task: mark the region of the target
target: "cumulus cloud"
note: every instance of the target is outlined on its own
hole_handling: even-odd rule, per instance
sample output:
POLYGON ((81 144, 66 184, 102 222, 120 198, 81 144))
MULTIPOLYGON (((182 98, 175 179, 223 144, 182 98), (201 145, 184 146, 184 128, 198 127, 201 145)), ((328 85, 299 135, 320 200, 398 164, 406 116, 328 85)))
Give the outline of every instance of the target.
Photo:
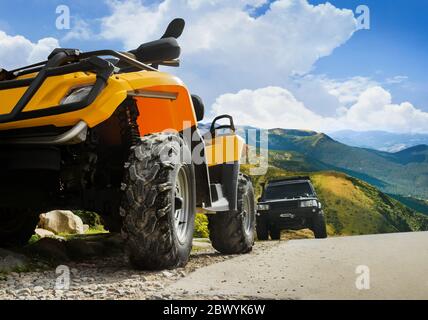
POLYGON ((428 113, 417 108, 409 102, 404 102, 400 104, 394 104, 390 93, 380 86, 376 86, 368 89, 361 94, 356 104, 351 107, 341 120, 346 124, 357 130, 372 130, 374 129, 395 132, 405 132, 424 133, 428 132, 428 113))
POLYGON ((350 107, 344 109, 342 114, 332 117, 321 116, 308 108, 301 101, 297 100, 289 90, 279 87, 270 87, 254 90, 242 90, 235 94, 226 94, 219 97, 213 107, 213 115, 227 113, 231 114, 237 118, 241 124, 267 128, 289 128, 313 130, 324 132, 328 132, 345 129, 350 129, 360 131, 375 129, 394 132, 428 133, 428 113, 422 111, 408 102, 393 104, 391 94, 380 86, 374 86, 367 89, 360 94, 356 102, 350 107))
MULTIPOLYGON (((159 2, 151 2, 140 0, 106 0, 111 10, 111 14, 91 22, 75 18, 72 30, 65 35, 63 41, 98 39, 121 41, 125 49, 133 49, 162 35, 168 23, 175 17, 184 17, 188 25, 180 41, 183 49, 182 68, 167 70, 178 73, 189 86, 191 91, 203 95, 209 106, 214 101, 211 114, 231 113, 243 124, 269 128, 280 127, 317 130, 326 132, 343 129, 366 130, 374 129, 399 132, 428 132, 428 114, 408 102, 393 104, 391 94, 370 78, 358 76, 345 79, 331 79, 326 76, 310 74, 315 64, 320 58, 330 55, 338 47, 350 39, 358 27, 352 10, 339 9, 330 4, 310 5, 307 0, 278 0, 270 4, 269 9, 260 16, 255 16, 256 8, 266 4, 267 0, 163 0, 159 2), (92 28, 98 21, 100 33, 95 32, 92 28)), ((22 36, 11 36, 0 30, 0 66, 9 69, 45 59, 54 48, 59 47, 58 39, 45 38, 34 43, 22 36)), ((384 85, 398 84, 408 80, 404 75, 386 79, 384 85)))
POLYGON ((279 87, 268 87, 254 90, 242 90, 235 94, 226 94, 219 97, 213 105, 213 115, 228 113, 238 119, 240 124, 266 128, 284 128, 307 129, 317 129, 322 131, 332 125, 336 121, 332 118, 320 116, 309 109, 301 102, 297 100, 289 90, 279 87))
POLYGON ((378 85, 378 82, 374 81, 370 78, 358 76, 345 79, 331 79, 324 75, 316 75, 310 74, 302 77, 295 77, 285 85, 293 94, 296 98, 304 103, 306 107, 323 116, 336 116, 342 114, 347 108, 356 103, 362 92, 373 86, 378 85))
POLYGON ((389 84, 400 84, 405 82, 410 79, 408 77, 408 76, 399 75, 397 76, 396 76, 389 78, 386 79, 386 83, 389 84))
POLYGON ((59 47, 59 43, 57 39, 53 38, 44 38, 35 43, 32 42, 24 37, 19 35, 15 36, 11 36, 0 30, 0 67, 7 69, 11 69, 40 61, 46 60, 47 56, 51 53, 53 49, 59 47))
MULTIPOLYGON (((391 94, 381 87, 379 83, 367 77, 358 76, 345 79, 331 79, 326 76, 310 74, 315 63, 322 57, 328 56, 338 47, 350 39, 357 28, 353 11, 337 8, 330 4, 310 5, 307 0, 280 0, 273 2, 265 13, 258 17, 254 17, 255 8, 264 4, 267 0, 209 0, 166 0, 149 4, 141 0, 120 1, 108 0, 112 14, 101 19, 101 38, 121 41, 126 49, 132 49, 144 42, 160 37, 169 21, 176 17, 186 18, 187 28, 180 41, 183 49, 183 67, 176 72, 190 85, 191 90, 201 94, 208 102, 215 101, 212 114, 231 113, 244 124, 269 127, 287 127, 328 131, 350 128, 357 130, 378 129, 392 131, 427 131, 426 114, 409 103, 393 104, 391 94), (224 92, 238 92, 235 94, 224 94, 224 92)), ((387 80, 386 84, 402 82, 406 78, 399 76, 387 80)))
POLYGON ((126 49, 132 49, 144 42, 152 40, 162 35, 167 24, 175 17, 186 18, 187 28, 180 41, 183 49, 183 68, 177 71, 184 80, 192 85, 192 89, 212 101, 222 93, 238 91, 243 88, 253 89, 273 85, 281 86, 291 74, 304 74, 312 70, 314 63, 322 57, 330 55, 334 49, 346 42, 356 30, 356 21, 351 10, 339 9, 328 3, 315 6, 310 4, 305 0, 278 0, 271 4, 269 11, 256 18, 248 7, 258 7, 268 0, 241 0, 237 1, 221 0, 202 1, 198 0, 165 0, 159 3, 149 4, 139 0, 124 1, 108 0, 112 14, 101 19, 101 36, 106 39, 122 41, 126 49))
POLYGON ((372 87, 379 84, 377 82, 367 77, 358 76, 349 78, 344 80, 340 80, 330 79, 322 75, 319 80, 328 93, 337 98, 340 103, 345 106, 350 106, 356 103, 363 92, 372 87))
POLYGON ((62 40, 66 42, 68 41, 75 40, 88 40, 92 39, 97 36, 93 33, 93 32, 89 23, 84 20, 80 18, 73 18, 72 21, 72 29, 64 36, 62 40))

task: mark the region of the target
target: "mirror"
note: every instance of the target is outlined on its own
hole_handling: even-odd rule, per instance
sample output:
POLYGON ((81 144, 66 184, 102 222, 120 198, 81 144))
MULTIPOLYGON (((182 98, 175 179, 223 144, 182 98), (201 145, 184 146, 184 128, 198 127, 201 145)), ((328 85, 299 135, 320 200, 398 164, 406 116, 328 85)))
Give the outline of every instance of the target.
POLYGON ((203 120, 204 116, 205 109, 204 104, 202 100, 199 96, 195 95, 192 95, 192 100, 196 116, 198 122, 203 120))

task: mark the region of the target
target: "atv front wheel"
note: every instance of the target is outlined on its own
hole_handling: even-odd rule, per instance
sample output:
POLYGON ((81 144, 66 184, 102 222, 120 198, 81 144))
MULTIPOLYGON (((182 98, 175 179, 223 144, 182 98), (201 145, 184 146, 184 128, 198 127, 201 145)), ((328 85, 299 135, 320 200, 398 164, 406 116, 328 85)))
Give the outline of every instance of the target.
POLYGON ((325 217, 324 213, 319 213, 313 218, 312 225, 312 230, 314 233, 316 239, 323 239, 327 238, 327 232, 326 228, 325 217))
POLYGON ((38 214, 33 213, 36 211, 28 209, 6 209, 0 208, 0 247, 8 247, 21 246, 26 245, 31 237, 35 232, 36 227, 39 219, 38 214))
POLYGON ((121 210, 123 218, 123 234, 125 238, 131 262, 138 268, 152 270, 164 269, 184 266, 188 261, 191 252, 196 208, 196 195, 194 167, 189 159, 191 159, 190 149, 178 135, 156 134, 142 138, 141 144, 134 148, 130 156, 125 176, 124 193, 121 210))
POLYGON ((237 211, 221 212, 209 217, 209 225, 210 239, 214 248, 221 253, 226 254, 240 254, 250 252, 254 244, 255 234, 255 204, 253 187, 249 179, 240 173, 238 184, 238 196, 237 211))

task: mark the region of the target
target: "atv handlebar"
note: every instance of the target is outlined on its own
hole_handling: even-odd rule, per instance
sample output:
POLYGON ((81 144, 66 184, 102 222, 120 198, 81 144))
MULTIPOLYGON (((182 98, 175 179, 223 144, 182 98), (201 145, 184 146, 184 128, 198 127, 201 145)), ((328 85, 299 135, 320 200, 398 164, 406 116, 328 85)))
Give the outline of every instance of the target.
POLYGON ((83 53, 77 50, 63 49, 56 49, 49 57, 47 61, 35 64, 8 72, 9 75, 13 75, 15 78, 22 75, 38 72, 37 77, 28 79, 0 81, 0 90, 25 87, 29 86, 10 114, 0 115, 0 123, 4 123, 9 122, 55 115, 79 110, 85 108, 94 102, 106 85, 109 77, 114 73, 115 67, 109 62, 99 57, 102 56, 111 56, 116 57, 131 66, 140 70, 159 71, 126 55, 113 50, 102 50, 83 53), (23 112, 26 106, 48 77, 57 76, 77 72, 94 72, 96 75, 96 81, 88 96, 81 101, 62 105, 54 106, 45 109, 23 112))

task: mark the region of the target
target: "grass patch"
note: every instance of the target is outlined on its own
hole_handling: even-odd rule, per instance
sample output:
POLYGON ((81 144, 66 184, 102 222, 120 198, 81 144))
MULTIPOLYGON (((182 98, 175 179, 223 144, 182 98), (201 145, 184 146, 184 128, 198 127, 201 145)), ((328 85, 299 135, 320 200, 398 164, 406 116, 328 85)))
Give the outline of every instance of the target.
POLYGON ((96 225, 98 226, 91 227, 87 230, 85 234, 91 235, 94 234, 104 234, 109 233, 104 227, 103 225, 96 225))
POLYGON ((208 223, 208 217, 204 214, 197 214, 195 218, 195 226, 194 237, 197 238, 208 238, 209 236, 208 223))
POLYGON ((36 234, 34 234, 30 239, 28 242, 29 245, 31 245, 37 242, 42 238, 36 234))
POLYGON ((193 246, 191 251, 192 253, 196 253, 204 251, 207 251, 207 248, 195 246, 193 246))

